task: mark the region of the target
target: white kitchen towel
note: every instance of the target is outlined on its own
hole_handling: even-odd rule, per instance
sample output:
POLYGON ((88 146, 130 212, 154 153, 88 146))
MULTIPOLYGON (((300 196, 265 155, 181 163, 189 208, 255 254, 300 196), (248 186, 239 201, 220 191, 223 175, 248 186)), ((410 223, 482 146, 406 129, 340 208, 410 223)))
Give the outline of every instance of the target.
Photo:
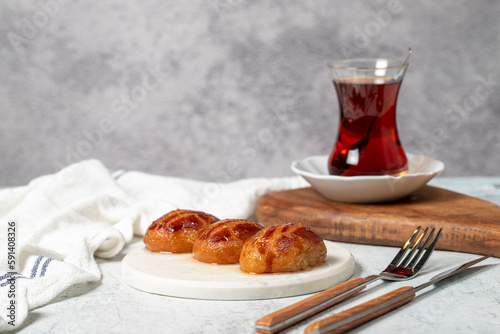
POLYGON ((220 218, 247 218, 253 215, 257 199, 267 192, 307 186, 306 182, 297 177, 247 179, 230 182, 202 182, 172 177, 166 177, 131 171, 110 171, 97 160, 87 160, 67 167, 55 174, 39 177, 25 186, 0 190, 0 242, 2 255, 0 261, 0 332, 18 328, 26 318, 30 310, 46 304, 71 285, 99 280, 101 274, 94 257, 111 258, 120 252, 124 245, 136 235, 143 235, 153 220, 176 208, 200 210, 210 213, 220 218))

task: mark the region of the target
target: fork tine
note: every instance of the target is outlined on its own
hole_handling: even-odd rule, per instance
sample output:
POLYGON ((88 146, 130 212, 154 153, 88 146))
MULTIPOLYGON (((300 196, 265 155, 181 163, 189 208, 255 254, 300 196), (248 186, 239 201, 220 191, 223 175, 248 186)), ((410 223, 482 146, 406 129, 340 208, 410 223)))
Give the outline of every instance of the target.
POLYGON ((407 267, 412 269, 422 256, 423 255, 426 248, 427 244, 431 241, 435 231, 435 227, 434 229, 433 227, 429 235, 424 243, 412 260, 408 265, 407 267))
POLYGON ((421 226, 418 226, 410 237, 405 243, 398 253, 396 255, 392 261, 391 261, 390 265, 394 266, 398 266, 397 265, 399 261, 405 253, 408 247, 413 241, 420 230, 421 226))
POLYGON ((419 271, 425 264, 430 256, 433 252, 436 245, 440 237, 442 230, 442 228, 441 228, 436 235, 435 239, 434 240, 430 246, 428 248, 422 257, 422 258, 416 265, 414 269, 414 271, 415 273, 419 271))
POLYGON ((427 227, 417 240, 412 247, 410 252, 399 266, 404 267, 408 266, 407 265, 410 261, 416 250, 417 251, 418 250, 418 246, 427 233, 429 229, 428 227, 427 227))

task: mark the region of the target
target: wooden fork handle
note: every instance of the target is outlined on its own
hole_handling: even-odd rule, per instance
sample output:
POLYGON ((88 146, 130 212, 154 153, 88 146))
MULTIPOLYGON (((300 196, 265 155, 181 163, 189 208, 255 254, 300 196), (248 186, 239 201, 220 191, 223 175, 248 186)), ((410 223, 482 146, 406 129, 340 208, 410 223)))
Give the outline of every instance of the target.
POLYGON ((410 286, 405 286, 364 303, 313 323, 304 329, 304 333, 313 333, 317 334, 330 333, 343 333, 373 319, 394 309, 412 300, 415 295, 414 288, 410 286), (365 315, 361 315, 364 311, 365 315))
POLYGON ((256 321, 256 333, 272 334, 280 331, 331 306, 340 302, 361 291, 365 286, 366 278, 357 277, 323 291, 291 305, 267 315, 256 321), (339 298, 334 298, 358 286, 363 285, 358 289, 356 289, 339 298))

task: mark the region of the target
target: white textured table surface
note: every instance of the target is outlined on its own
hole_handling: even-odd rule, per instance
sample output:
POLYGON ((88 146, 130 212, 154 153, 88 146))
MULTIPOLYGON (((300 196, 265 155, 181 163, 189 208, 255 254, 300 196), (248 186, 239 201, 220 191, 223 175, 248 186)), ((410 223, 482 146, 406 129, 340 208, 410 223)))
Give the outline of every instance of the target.
MULTIPOLYGON (((260 317, 304 298, 304 296, 254 301, 213 301, 176 298, 150 294, 133 289, 122 282, 120 263, 124 256, 133 249, 143 246, 142 241, 138 237, 122 253, 110 260, 98 260, 103 276, 99 283, 77 285, 65 291, 52 302, 31 312, 22 328, 13 333, 183 333, 254 333, 254 323, 260 317)), ((500 327, 500 258, 489 258, 475 268, 441 282, 420 292, 412 302, 352 331, 362 333, 396 333, 400 332, 415 333, 499 333, 500 327)), ((436 251, 418 277, 408 282, 378 282, 371 285, 357 297, 351 301, 332 308, 283 332, 300 334, 311 319, 316 320, 405 285, 418 285, 440 272, 478 257, 478 255, 443 251, 436 251)), ((478 177, 474 178, 437 178, 429 184, 478 197, 500 205, 500 177, 478 177)), ((380 272, 396 253, 398 248, 339 243, 353 254, 356 261, 355 276, 365 276, 380 272)))

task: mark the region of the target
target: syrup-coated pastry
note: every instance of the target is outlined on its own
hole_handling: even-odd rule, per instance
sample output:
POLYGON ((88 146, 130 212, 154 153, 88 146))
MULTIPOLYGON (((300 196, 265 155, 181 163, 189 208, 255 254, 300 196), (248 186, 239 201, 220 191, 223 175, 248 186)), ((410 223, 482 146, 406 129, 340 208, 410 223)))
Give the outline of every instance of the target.
POLYGON ((209 214, 199 211, 185 210, 177 209, 166 214, 153 222, 149 227, 143 239, 147 249, 154 252, 188 253, 192 251, 192 247, 194 242, 201 233, 212 223, 219 221, 219 219, 209 214))
POLYGON ((309 228, 302 225, 286 224, 279 224, 266 227, 247 241, 242 249, 240 257, 240 267, 244 272, 260 273, 294 272, 321 265, 325 261, 327 252, 323 239, 309 228))
POLYGON ((242 247, 246 241, 263 228, 263 226, 250 220, 238 219, 226 219, 213 224, 203 231, 193 245, 193 256, 198 260, 203 262, 221 264, 231 264, 238 263, 242 247))

